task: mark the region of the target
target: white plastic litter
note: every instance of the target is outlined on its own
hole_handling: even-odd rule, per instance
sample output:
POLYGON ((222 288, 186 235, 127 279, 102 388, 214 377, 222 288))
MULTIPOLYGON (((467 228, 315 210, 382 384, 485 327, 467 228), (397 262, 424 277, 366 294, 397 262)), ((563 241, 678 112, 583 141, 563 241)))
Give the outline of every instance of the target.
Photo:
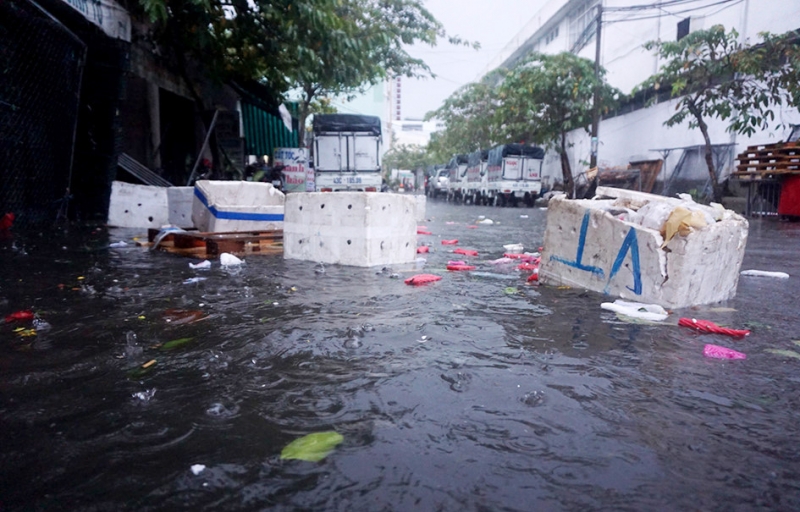
POLYGON ((198 475, 206 469, 206 466, 202 464, 195 464, 190 467, 191 472, 195 475, 198 475))
POLYGON ((486 218, 484 219, 480 220, 476 223, 480 224, 489 225, 495 224, 494 223, 491 219, 486 218))
POLYGON ((741 271, 741 275, 746 276, 761 277, 778 278, 785 279, 789 278, 789 274, 782 272, 765 271, 759 270, 749 270, 741 271))
POLYGON ((210 269, 211 267, 211 263, 209 260, 205 260, 199 263, 195 264, 194 264, 190 262, 189 265, 191 269, 200 270, 210 269))
POLYGON ((503 245, 503 247, 507 253, 514 253, 519 254, 523 252, 524 248, 525 247, 521 244, 506 244, 508 245, 503 245))
POLYGON ((507 257, 503 257, 498 259, 490 261, 491 264, 496 265, 514 262, 515 260, 507 257))
POLYGON ((241 265, 244 261, 229 253, 222 253, 220 256, 220 264, 223 266, 236 266, 241 265))
POLYGON ((128 244, 124 241, 120 241, 118 242, 112 243, 108 246, 111 248, 119 248, 126 247, 128 244))
POLYGON ((630 317, 644 320, 655 321, 664 321, 668 316, 668 312, 661 306, 654 304, 649 304, 634 302, 630 302, 619 299, 611 303, 602 303, 600 308, 630 317))
POLYGON ((208 278, 202 277, 193 277, 187 279, 183 281, 183 284, 191 284, 201 282, 206 280, 208 278))

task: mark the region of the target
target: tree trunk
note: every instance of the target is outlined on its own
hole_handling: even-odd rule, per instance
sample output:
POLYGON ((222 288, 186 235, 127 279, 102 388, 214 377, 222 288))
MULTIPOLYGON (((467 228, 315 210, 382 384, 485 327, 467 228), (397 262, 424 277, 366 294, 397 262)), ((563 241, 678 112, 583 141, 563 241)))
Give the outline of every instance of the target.
POLYGON ((705 145, 704 152, 705 161, 707 165, 712 186, 713 196, 714 202, 721 203, 723 194, 722 187, 719 182, 713 160, 713 152, 707 125, 704 121, 701 114, 698 109, 694 104, 689 104, 688 108, 697 121, 700 130, 703 136, 705 145))
POLYGON ((566 133, 562 131, 561 135, 560 156, 564 188, 568 198, 574 198, 574 184, 569 159, 566 150, 566 133))

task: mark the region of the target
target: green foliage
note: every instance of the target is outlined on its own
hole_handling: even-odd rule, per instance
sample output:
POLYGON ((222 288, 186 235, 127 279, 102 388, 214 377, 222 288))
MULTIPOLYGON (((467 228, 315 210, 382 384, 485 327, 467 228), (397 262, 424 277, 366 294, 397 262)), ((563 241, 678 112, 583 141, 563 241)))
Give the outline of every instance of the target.
POLYGON ((395 146, 384 155, 382 167, 388 171, 392 169, 412 170, 423 169, 430 165, 434 164, 432 156, 427 149, 418 145, 409 145, 401 144, 395 146))
POLYGON ((716 25, 707 30, 693 32, 680 40, 671 42, 652 41, 645 44, 645 49, 654 50, 665 63, 660 72, 652 76, 639 87, 648 88, 671 87, 671 96, 679 98, 675 112, 664 124, 672 127, 688 120, 689 128, 700 128, 706 147, 706 160, 713 188, 715 201, 722 200, 722 191, 711 156, 711 143, 706 120, 713 117, 728 121, 728 131, 750 136, 759 131, 768 129, 769 124, 775 120, 774 108, 784 103, 795 104, 800 97, 797 82, 798 49, 791 42, 791 35, 775 36, 764 34, 764 45, 749 46, 740 42, 738 33, 734 30, 726 31, 722 25, 716 25))
POLYGON ((445 130, 437 134, 437 138, 432 138, 430 150, 439 157, 438 161, 447 161, 453 154, 466 153, 491 147, 499 143, 501 139, 497 129, 498 124, 495 115, 500 104, 495 87, 487 82, 466 84, 448 97, 440 108, 425 115, 426 121, 435 118, 444 124, 445 130))
POLYGON ((328 431, 309 434, 293 441, 282 449, 280 459, 295 459, 314 462, 318 462, 324 458, 338 445, 344 440, 343 436, 337 432, 333 431, 328 431))
POLYGON ((573 181, 571 167, 566 151, 566 134, 572 130, 582 128, 588 130, 592 120, 595 93, 597 92, 602 111, 607 111, 614 103, 621 93, 604 82, 605 70, 601 69, 595 75, 594 62, 568 52, 563 52, 555 55, 532 54, 506 75, 498 90, 498 96, 502 105, 498 113, 502 123, 499 130, 509 141, 535 142, 556 150, 560 155, 564 186, 568 194, 573 194, 573 181))

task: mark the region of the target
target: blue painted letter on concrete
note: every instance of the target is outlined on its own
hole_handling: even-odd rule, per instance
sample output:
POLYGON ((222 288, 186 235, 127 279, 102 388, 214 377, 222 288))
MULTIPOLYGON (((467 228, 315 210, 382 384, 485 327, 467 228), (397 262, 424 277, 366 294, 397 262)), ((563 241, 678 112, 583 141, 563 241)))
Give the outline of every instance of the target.
MULTIPOLYGON (((573 268, 585 271, 590 272, 600 277, 604 277, 604 272, 601 268, 593 266, 585 265, 582 263, 582 259, 585 246, 586 238, 589 222, 589 211, 587 211, 583 217, 575 260, 573 261, 557 256, 551 256, 550 260, 555 260, 573 268)), ((636 263, 638 270, 638 246, 636 252, 637 256, 636 263)))
POLYGON ((632 270, 634 284, 633 288, 625 287, 638 295, 642 295, 642 286, 639 253, 638 242, 635 229, 631 228, 625 238, 622 244, 612 267, 605 292, 608 293, 611 281, 621 268, 625 256, 629 251, 631 256, 632 270))

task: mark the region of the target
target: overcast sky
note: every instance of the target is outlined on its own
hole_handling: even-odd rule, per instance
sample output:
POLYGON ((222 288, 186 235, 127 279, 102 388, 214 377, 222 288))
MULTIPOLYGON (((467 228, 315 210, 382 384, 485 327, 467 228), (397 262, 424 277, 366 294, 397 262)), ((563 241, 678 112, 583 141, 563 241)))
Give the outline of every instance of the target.
POLYGON ((425 0, 426 7, 444 26, 447 32, 467 40, 480 42, 481 50, 455 46, 443 41, 437 47, 415 46, 409 50, 412 55, 423 59, 438 78, 422 80, 403 79, 402 116, 406 118, 422 118, 427 112, 438 108, 447 97, 459 87, 475 80, 477 76, 544 4, 545 0, 425 0))

